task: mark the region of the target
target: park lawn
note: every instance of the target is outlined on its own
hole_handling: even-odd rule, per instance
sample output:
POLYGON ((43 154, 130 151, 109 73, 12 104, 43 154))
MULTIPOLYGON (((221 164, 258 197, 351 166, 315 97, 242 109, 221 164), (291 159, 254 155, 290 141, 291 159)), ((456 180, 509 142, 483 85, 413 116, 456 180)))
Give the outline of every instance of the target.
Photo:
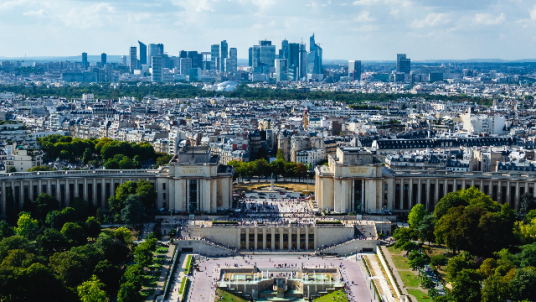
POLYGON ((330 302, 334 301, 341 302, 348 302, 347 294, 343 290, 339 290, 313 300, 316 302, 330 302), (335 298, 339 298, 334 300, 334 296, 335 298))
POLYGON ((215 302, 219 301, 228 302, 246 302, 248 301, 244 299, 234 295, 230 293, 220 289, 217 289, 216 292, 215 302), (224 299, 220 300, 222 296, 223 298, 224 299))
POLYGON ((395 265, 398 270, 411 270, 411 268, 407 259, 407 258, 404 257, 399 255, 391 255, 392 259, 395 265))
POLYGON ((418 287, 420 283, 420 278, 416 275, 411 272, 403 271, 405 272, 400 272, 400 277, 406 287, 418 287))
POLYGON ((393 244, 392 246, 387 247, 387 250, 392 254, 402 254, 403 252, 403 250, 399 248, 395 248, 393 244))
POLYGON ((425 302, 432 301, 432 299, 428 297, 428 295, 420 290, 418 289, 407 289, 407 292, 412 295, 416 298, 418 302, 425 302))
MULTIPOLYGON (((427 255, 430 257, 438 255, 443 255, 443 254, 448 252, 448 250, 446 247, 439 245, 433 245, 429 247, 427 245, 423 245, 424 249, 427 255)), ((451 256, 452 255, 448 255, 449 259, 451 256)))

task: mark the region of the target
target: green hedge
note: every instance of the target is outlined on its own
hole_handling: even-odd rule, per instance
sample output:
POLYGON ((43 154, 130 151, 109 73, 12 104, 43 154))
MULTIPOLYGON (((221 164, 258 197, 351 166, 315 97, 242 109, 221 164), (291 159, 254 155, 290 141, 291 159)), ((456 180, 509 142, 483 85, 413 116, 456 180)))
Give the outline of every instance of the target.
POLYGON ((181 301, 185 301, 187 290, 187 288, 189 284, 189 279, 185 276, 182 281, 180 290, 179 294, 181 295, 181 301))
POLYGON ((185 275, 189 275, 191 273, 192 267, 192 256, 190 255, 188 255, 187 262, 186 261, 185 275))

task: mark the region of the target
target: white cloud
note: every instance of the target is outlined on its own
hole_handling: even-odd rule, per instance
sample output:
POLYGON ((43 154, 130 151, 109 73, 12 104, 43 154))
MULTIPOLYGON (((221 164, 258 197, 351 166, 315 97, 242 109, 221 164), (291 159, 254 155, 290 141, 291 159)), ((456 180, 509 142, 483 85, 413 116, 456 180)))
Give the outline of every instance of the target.
POLYGON ((45 11, 44 9, 41 9, 37 11, 30 11, 23 13, 23 15, 28 16, 44 16, 42 15, 46 12, 45 11))
POLYGON ((534 5, 534 6, 530 13, 531 20, 532 20, 536 21, 536 5, 534 5))
POLYGON ((85 7, 78 7, 71 9, 68 13, 61 16, 63 22, 68 26, 73 26, 81 28, 101 27, 114 19, 114 7, 113 7, 107 3, 100 3, 85 7))
POLYGON ((381 1, 379 0, 357 0, 353 2, 353 5, 370 5, 375 4, 381 1))
POLYGON ((474 22, 478 24, 490 25, 494 25, 501 24, 505 20, 504 13, 501 13, 498 17, 494 17, 492 14, 486 13, 477 13, 474 18, 474 22))
POLYGON ((371 17, 369 12, 363 12, 363 13, 359 15, 355 18, 354 19, 355 22, 369 22, 377 20, 373 17, 371 17))
POLYGON ((414 28, 418 28, 431 27, 443 24, 449 23, 451 19, 448 19, 447 15, 443 13, 429 13, 426 18, 421 20, 416 20, 412 22, 411 27, 414 28))

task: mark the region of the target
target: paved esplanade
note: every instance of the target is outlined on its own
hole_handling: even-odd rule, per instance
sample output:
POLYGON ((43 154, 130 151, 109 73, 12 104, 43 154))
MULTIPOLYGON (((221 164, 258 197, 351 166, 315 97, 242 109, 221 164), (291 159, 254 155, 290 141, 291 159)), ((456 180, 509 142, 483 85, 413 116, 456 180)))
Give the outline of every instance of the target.
POLYGON ((273 265, 281 264, 294 265, 293 270, 299 270, 301 261, 305 267, 309 267, 320 266, 318 267, 330 266, 337 267, 342 264, 341 271, 345 282, 349 282, 350 291, 349 296, 349 301, 362 302, 370 302, 372 298, 359 263, 355 263, 355 255, 348 258, 335 258, 305 257, 294 255, 252 255, 252 258, 248 257, 243 259, 242 256, 219 258, 209 258, 209 260, 199 263, 200 272, 194 272, 195 274, 189 293, 188 301, 199 302, 213 301, 215 293, 215 277, 219 281, 221 276, 219 274, 218 265, 221 270, 225 271, 225 263, 231 267, 237 264, 241 267, 247 267, 252 268, 255 263, 260 270, 264 271, 268 270, 271 273, 277 273, 278 270, 273 265))

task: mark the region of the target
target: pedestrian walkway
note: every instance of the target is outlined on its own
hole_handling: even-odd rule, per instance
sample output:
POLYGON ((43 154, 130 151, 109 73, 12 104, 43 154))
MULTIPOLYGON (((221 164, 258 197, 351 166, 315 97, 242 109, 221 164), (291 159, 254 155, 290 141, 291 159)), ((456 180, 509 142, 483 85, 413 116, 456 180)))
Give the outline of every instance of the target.
MULTIPOLYGON (((415 275, 413 271, 409 270, 398 270, 393 261, 391 255, 390 251, 388 250, 386 246, 379 246, 382 250, 388 265, 391 267, 394 277, 399 285, 402 292, 402 295, 407 295, 411 297, 412 301, 417 301, 417 299, 412 295, 408 293, 407 289, 402 280, 400 276, 401 273, 404 274, 410 273, 414 275, 415 275)), ((420 290, 424 292, 422 288, 418 287, 411 287, 408 289, 416 289, 420 290)))
POLYGON ((172 284, 170 295, 168 300, 171 301, 176 302, 174 301, 179 301, 181 295, 179 293, 180 288, 182 280, 185 276, 184 271, 185 273, 186 258, 189 254, 183 253, 185 254, 181 254, 177 261, 179 261, 175 274, 176 275, 171 278, 172 284))
POLYGON ((173 254, 175 247, 175 245, 170 245, 170 246, 166 255, 165 253, 165 258, 164 265, 163 265, 159 279, 157 282, 156 290, 155 291, 152 295, 148 296, 146 301, 153 301, 155 296, 163 295, 164 289, 163 287, 166 280, 167 273, 170 268, 172 261, 173 254))

